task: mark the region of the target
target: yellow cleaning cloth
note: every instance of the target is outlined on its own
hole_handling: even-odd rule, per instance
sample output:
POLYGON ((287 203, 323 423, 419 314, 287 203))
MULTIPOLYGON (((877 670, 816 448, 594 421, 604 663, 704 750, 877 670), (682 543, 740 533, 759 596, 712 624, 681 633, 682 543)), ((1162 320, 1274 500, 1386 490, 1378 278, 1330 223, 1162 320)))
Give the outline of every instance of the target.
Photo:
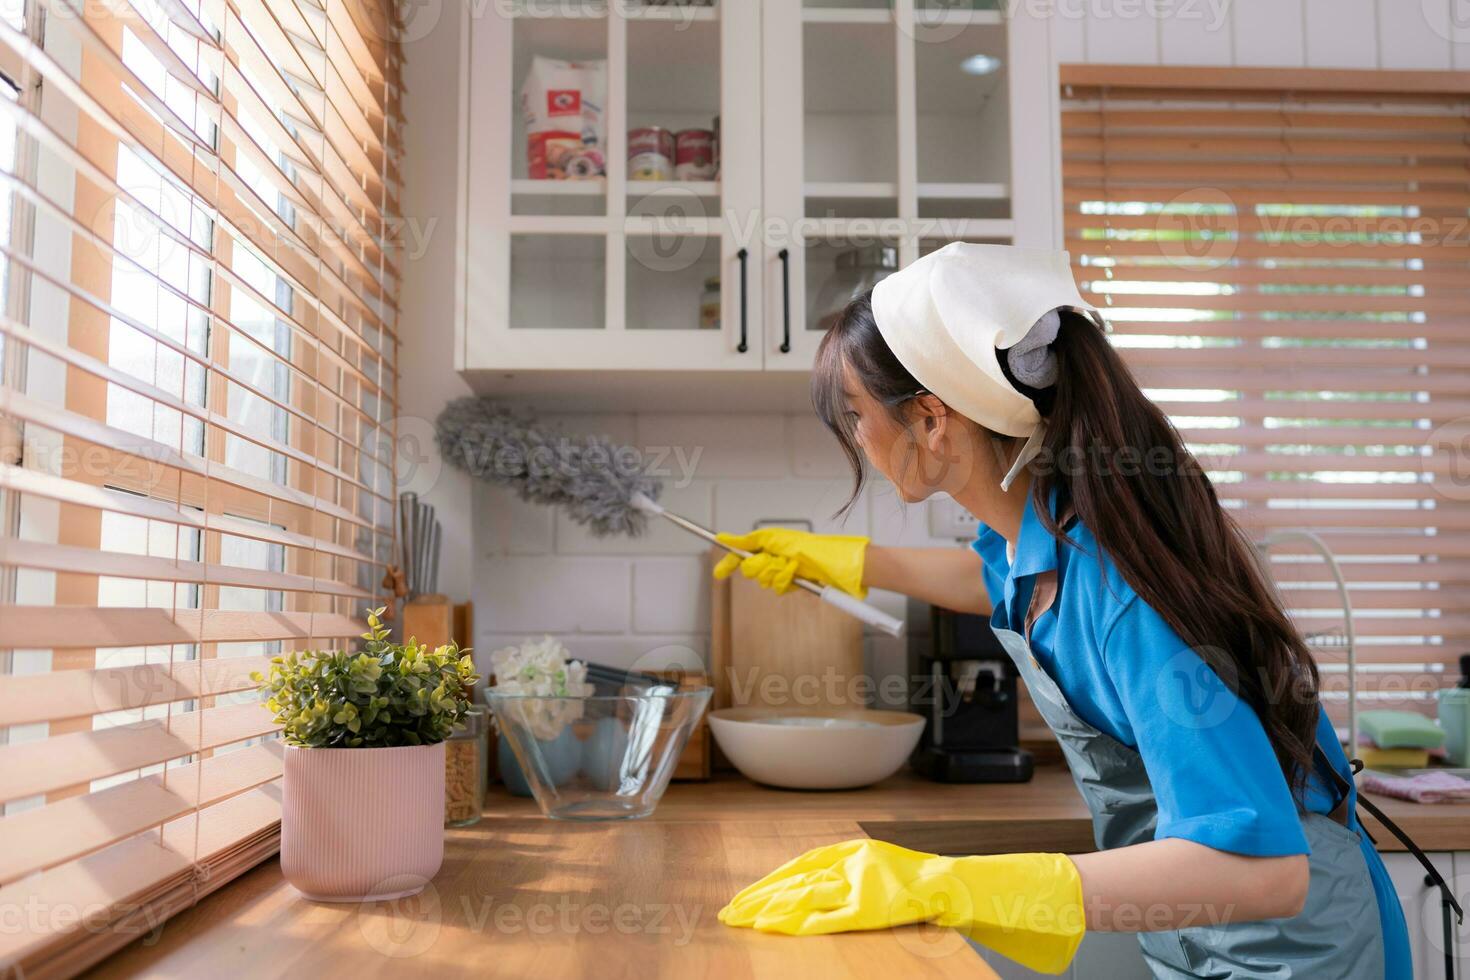
POLYGON ((725 925, 793 935, 815 935, 882 928, 924 922, 950 927, 1031 969, 1054 975, 1066 970, 1085 932, 1081 878, 1070 859, 1061 854, 1021 854, 949 858, 913 851, 879 840, 859 839, 817 848, 791 861, 739 892, 718 915, 725 925))

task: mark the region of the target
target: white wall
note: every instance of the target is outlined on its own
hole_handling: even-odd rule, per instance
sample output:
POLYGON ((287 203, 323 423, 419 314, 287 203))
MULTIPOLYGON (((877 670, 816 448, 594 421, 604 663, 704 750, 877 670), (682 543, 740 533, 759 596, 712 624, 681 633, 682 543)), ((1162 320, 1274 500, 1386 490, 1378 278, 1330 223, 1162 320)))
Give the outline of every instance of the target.
POLYGON ((1385 69, 1470 69, 1470 6, 1463 0, 1055 0, 1058 12, 1054 20, 1055 45, 1059 62, 1385 69))
POLYGON ((454 599, 468 598, 473 534, 470 479, 464 474, 441 466, 431 437, 433 421, 446 401, 470 391, 452 367, 454 329, 457 160, 460 24, 452 3, 405 4, 405 14, 412 13, 404 43, 406 142, 402 199, 405 248, 400 326, 401 350, 399 445, 400 491, 414 491, 435 508, 443 529, 439 588, 454 599))

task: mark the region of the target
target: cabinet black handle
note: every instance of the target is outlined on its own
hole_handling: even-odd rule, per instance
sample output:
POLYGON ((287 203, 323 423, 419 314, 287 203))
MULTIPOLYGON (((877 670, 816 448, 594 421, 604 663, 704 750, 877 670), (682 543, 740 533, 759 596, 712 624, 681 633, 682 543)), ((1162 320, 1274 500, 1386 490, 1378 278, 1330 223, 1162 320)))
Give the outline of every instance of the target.
POLYGON ((790 254, 788 249, 782 248, 778 254, 782 267, 783 309, 783 342, 779 348, 781 353, 790 353, 791 349, 790 291, 789 262, 790 254))
POLYGON ((748 351, 747 296, 747 268, 748 252, 747 248, 742 248, 736 253, 740 263, 740 341, 737 347, 737 352, 744 354, 748 351))

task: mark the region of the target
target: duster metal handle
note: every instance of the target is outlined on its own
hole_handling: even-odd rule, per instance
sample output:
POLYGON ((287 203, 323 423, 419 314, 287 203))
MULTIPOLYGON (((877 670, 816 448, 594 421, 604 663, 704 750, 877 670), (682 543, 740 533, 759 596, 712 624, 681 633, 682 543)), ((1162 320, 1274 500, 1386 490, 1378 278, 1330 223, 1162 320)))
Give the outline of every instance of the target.
MULTIPOLYGON (((905 622, 862 600, 856 598, 833 586, 823 586, 808 579, 798 577, 793 580, 794 584, 815 595, 823 601, 891 636, 898 637, 904 633, 905 622)), ((736 554, 743 558, 750 558, 753 553, 721 542, 714 532, 694 522, 659 507, 657 512, 678 526, 729 552, 736 554)))

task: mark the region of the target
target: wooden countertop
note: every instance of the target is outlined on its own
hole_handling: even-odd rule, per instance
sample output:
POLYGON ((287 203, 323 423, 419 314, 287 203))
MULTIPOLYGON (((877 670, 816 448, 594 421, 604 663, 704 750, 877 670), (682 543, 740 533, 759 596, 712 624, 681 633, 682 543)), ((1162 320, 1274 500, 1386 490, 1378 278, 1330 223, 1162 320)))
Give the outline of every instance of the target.
MULTIPOLYGON (((141 939, 99 964, 90 977, 307 976, 393 977, 404 976, 548 977, 653 976, 757 978, 786 976, 835 978, 880 976, 995 980, 995 974, 957 932, 927 926, 829 936, 795 938, 724 927, 717 912, 739 889, 809 848, 862 836, 863 830, 853 818, 815 814, 795 817, 749 812, 684 819, 578 824, 527 816, 519 801, 496 799, 490 805, 495 815, 470 828, 447 831, 444 866, 427 889, 415 898, 362 906, 315 903, 301 899, 281 876, 278 860, 265 863, 164 924, 156 937, 141 939)), ((676 801, 699 787, 685 783, 672 788, 665 802, 676 801)))
MULTIPOLYGON (((396 975, 406 970, 487 976, 671 974, 702 976, 960 976, 981 980, 994 974, 956 933, 925 927, 796 939, 725 928, 716 920, 717 911, 734 892, 805 849, 865 834, 933 853, 992 853, 1023 850, 1079 852, 1093 849, 1089 815, 1065 769, 1043 765, 1029 784, 941 785, 905 773, 866 790, 808 793, 758 787, 735 775, 672 786, 651 818, 629 823, 576 824, 544 820, 533 803, 493 789, 484 820, 474 827, 448 831, 443 869, 420 898, 362 908, 306 902, 283 881, 276 861, 267 862, 165 924, 153 942, 139 941, 105 961, 93 972, 97 977, 351 974, 354 978, 396 975)), ((1375 797, 1375 801, 1426 850, 1470 850, 1470 805, 1421 806, 1375 797)), ((1391 835, 1369 820, 1369 829, 1384 850, 1403 849, 1391 835)))
MULTIPOLYGON (((801 792, 758 786, 733 773, 719 774, 709 783, 674 783, 650 819, 657 822, 718 821, 733 819, 848 819, 861 825, 868 836, 935 853, 966 854, 1048 851, 1079 853, 1095 850, 1090 815, 1065 766, 1039 765, 1031 782, 1012 784, 940 784, 905 771, 873 787, 853 791, 801 792)), ((1420 805, 1371 794, 1369 798, 1426 851, 1470 851, 1470 804, 1420 805)), ((533 800, 513 798, 495 786, 486 819, 527 818, 539 813, 533 800)), ((1405 851, 1403 845, 1364 810, 1362 817, 1381 851, 1405 851)))

